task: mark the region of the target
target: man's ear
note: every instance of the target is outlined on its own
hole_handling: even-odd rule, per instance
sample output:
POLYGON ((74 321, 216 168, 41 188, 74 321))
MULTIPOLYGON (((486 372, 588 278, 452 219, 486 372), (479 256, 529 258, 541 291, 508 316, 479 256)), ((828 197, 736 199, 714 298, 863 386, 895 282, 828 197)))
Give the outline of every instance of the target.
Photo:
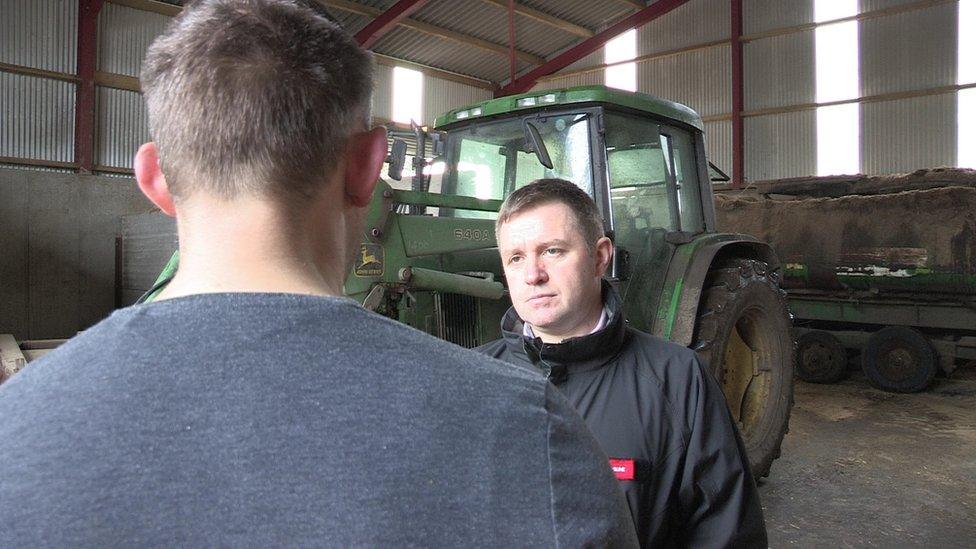
POLYGON ((153 142, 149 142, 142 145, 136 154, 134 161, 134 172, 139 187, 143 194, 164 213, 171 217, 175 217, 175 209, 172 196, 160 168, 157 150, 153 142))
POLYGON ((362 208, 368 205, 372 197, 373 190, 377 182, 382 165, 387 156, 387 140, 386 129, 382 127, 376 127, 369 131, 353 134, 348 140, 345 151, 345 171, 344 176, 345 194, 347 198, 354 206, 362 208))
POLYGON ((612 259, 614 247, 612 242, 608 237, 604 236, 599 239, 596 244, 595 251, 596 273, 602 277, 608 269, 612 259))

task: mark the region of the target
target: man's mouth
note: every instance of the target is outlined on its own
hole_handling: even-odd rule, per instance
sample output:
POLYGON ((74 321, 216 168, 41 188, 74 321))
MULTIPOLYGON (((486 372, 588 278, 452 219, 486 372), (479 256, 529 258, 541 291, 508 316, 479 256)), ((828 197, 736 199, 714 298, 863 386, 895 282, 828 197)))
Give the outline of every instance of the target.
POLYGON ((529 297, 526 301, 529 303, 536 303, 544 300, 550 298, 555 297, 555 293, 539 293, 541 294, 536 294, 529 297))

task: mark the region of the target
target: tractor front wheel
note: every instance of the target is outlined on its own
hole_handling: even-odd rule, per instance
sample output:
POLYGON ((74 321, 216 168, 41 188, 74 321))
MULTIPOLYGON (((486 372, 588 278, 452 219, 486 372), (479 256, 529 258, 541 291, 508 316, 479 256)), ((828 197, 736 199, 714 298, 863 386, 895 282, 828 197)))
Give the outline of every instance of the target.
POLYGON ((766 263, 756 260, 736 259, 711 270, 707 276, 696 325, 694 348, 710 368, 724 392, 733 418, 738 424, 754 475, 757 479, 768 475, 773 460, 779 457, 782 440, 788 430, 789 415, 793 404, 793 385, 795 346, 785 295, 779 287, 777 274, 770 271, 766 263))

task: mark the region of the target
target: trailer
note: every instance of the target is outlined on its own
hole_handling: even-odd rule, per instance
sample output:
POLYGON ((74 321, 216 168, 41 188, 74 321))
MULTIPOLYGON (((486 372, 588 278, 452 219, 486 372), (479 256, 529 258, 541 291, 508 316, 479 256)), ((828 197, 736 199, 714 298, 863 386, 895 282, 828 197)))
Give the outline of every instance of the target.
POLYGON ((783 287, 787 292, 798 340, 797 375, 808 382, 830 383, 845 376, 850 355, 860 354, 862 370, 873 385, 888 391, 912 392, 926 389, 939 371, 948 375, 961 366, 976 361, 976 170, 935 169, 888 176, 849 176, 801 178, 759 182, 744 190, 720 189, 715 198, 718 223, 737 231, 750 233, 771 244, 785 265, 783 287))

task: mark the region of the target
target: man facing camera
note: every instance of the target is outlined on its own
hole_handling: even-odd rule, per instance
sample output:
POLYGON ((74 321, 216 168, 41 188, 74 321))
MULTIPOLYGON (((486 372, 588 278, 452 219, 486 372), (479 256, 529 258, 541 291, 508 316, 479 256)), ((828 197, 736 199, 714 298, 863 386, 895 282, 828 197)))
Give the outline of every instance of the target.
POLYGON ((385 130, 368 128, 373 73, 370 57, 345 32, 300 2, 285 0, 198 0, 188 5, 149 49, 141 77, 154 142, 142 146, 135 159, 136 180, 147 197, 178 224, 181 264, 175 278, 154 303, 123 309, 30 366, 0 388, 0 507, 4 514, 0 547, 145 546, 579 546, 636 544, 623 497, 601 451, 572 407, 537 373, 469 352, 369 312, 340 294, 363 233, 365 211, 387 151, 385 130))
POLYGON ((491 356, 542 370, 579 411, 603 448, 626 494, 641 546, 756 547, 766 546, 766 533, 759 498, 741 439, 728 410, 721 390, 693 351, 625 326, 618 294, 602 278, 612 258, 613 244, 605 235, 597 206, 586 193, 568 181, 544 178, 513 192, 503 203, 495 226, 498 247, 513 306, 502 319, 503 338, 478 349, 491 356))

